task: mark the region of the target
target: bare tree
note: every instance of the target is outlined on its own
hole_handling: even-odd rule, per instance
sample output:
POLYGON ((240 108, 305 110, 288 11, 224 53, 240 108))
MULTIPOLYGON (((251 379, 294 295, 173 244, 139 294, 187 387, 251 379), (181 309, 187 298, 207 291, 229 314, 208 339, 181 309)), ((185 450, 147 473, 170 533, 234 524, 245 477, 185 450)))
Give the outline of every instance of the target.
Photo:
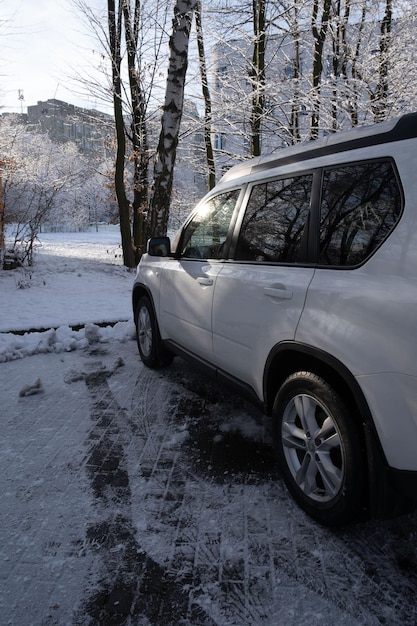
MULTIPOLYGON (((62 215, 67 213, 65 205, 75 189, 80 186, 87 168, 83 158, 74 144, 55 144, 46 135, 28 132, 27 128, 17 120, 6 118, 0 125, 0 152, 9 156, 2 163, 2 192, 4 204, 4 221, 9 227, 9 249, 16 260, 31 264, 34 243, 41 228, 51 220, 54 210, 61 214, 61 224, 64 219, 62 215)), ((84 207, 82 203, 73 207, 79 216, 84 207)))
POLYGON ((205 49, 202 22, 202 11, 201 0, 197 0, 195 14, 196 23, 197 41, 201 81, 205 112, 204 113, 204 139, 207 167, 208 188, 211 189, 215 186, 216 174, 213 147, 211 138, 212 128, 212 102, 209 87, 205 49))
POLYGON ((311 18, 311 26, 313 37, 313 53, 312 76, 312 109, 310 121, 310 139, 317 139, 319 132, 320 106, 320 94, 323 70, 323 55, 324 45, 331 15, 331 9, 332 5, 331 0, 313 0, 313 6, 311 18))
POLYGON ((380 23, 379 57, 378 70, 378 79, 375 91, 371 95, 371 106, 375 122, 379 122, 387 118, 388 114, 387 110, 389 87, 389 60, 391 49, 391 40, 392 22, 393 18, 392 13, 392 0, 385 0, 385 8, 383 17, 380 23))
POLYGON ((253 33, 254 31, 253 44, 252 63, 250 67, 249 74, 252 90, 252 103, 250 119, 251 136, 250 145, 250 154, 258 157, 261 153, 261 129, 265 108, 265 56, 267 36, 266 29, 266 0, 253 0, 253 33))
POLYGON ((330 27, 330 31, 332 47, 332 65, 333 95, 331 105, 332 131, 336 132, 338 129, 339 91, 338 87, 341 79, 346 81, 347 77, 348 50, 347 33, 347 27, 350 15, 351 5, 350 0, 346 0, 342 7, 342 0, 337 0, 334 6, 334 20, 330 27))
POLYGON ((150 0, 107 0, 107 25, 96 15, 85 0, 73 0, 77 9, 84 17, 104 52, 102 56, 103 73, 105 77, 110 66, 110 76, 106 91, 102 81, 97 83, 91 82, 88 77, 81 80, 84 87, 96 93, 103 93, 112 99, 116 134, 115 175, 115 189, 119 210, 119 218, 124 264, 131 268, 137 264, 143 249, 146 236, 144 221, 149 208, 149 164, 150 154, 148 125, 153 112, 148 108, 155 103, 154 89, 158 87, 157 73, 163 54, 163 44, 167 39, 165 28, 167 8, 166 3, 150 0))
POLYGON ((109 42, 112 70, 112 89, 116 134, 117 140, 115 166, 115 190, 119 207, 120 229, 124 264, 128 267, 134 267, 135 260, 130 223, 130 205, 126 192, 124 175, 125 171, 126 141, 124 120, 123 116, 121 67, 122 57, 121 49, 123 4, 119 3, 116 11, 116 0, 108 0, 108 20, 109 42))
POLYGON ((293 144, 298 142, 302 139, 301 118, 307 108, 301 84, 302 80, 302 57, 301 52, 302 40, 305 35, 302 31, 303 14, 305 14, 305 0, 275 0, 276 11, 271 21, 282 41, 289 40, 288 52, 284 56, 285 68, 278 67, 276 74, 282 70, 286 77, 288 96, 282 100, 283 119, 288 121, 287 127, 283 129, 282 135, 288 143, 293 144), (289 113, 285 112, 289 108, 289 113))
POLYGON ((299 9, 297 3, 295 3, 289 12, 289 21, 291 38, 292 38, 294 54, 293 59, 293 72, 292 77, 294 88, 291 103, 290 125, 289 129, 293 144, 300 141, 301 136, 300 131, 300 126, 301 94, 300 90, 301 70, 300 39, 299 14, 299 9))
POLYGON ((387 109, 390 116, 397 116, 405 111, 415 111, 417 78, 417 50, 415 44, 415 35, 417 27, 417 14, 413 3, 404 2, 399 11, 397 3, 395 15, 392 22, 389 52, 388 77, 387 109))
POLYGON ((142 9, 140 0, 135 0, 133 13, 129 2, 124 0, 123 5, 128 72, 129 78, 130 96, 132 107, 132 122, 131 126, 132 160, 134 169, 133 180, 133 237, 136 255, 134 259, 138 262, 144 247, 146 236, 144 218, 148 208, 149 192, 149 152, 147 118, 147 101, 146 94, 142 86, 141 68, 138 59, 141 55, 139 48, 139 36, 141 27, 142 9))
POLYGON ((184 101, 184 92, 186 75, 188 64, 188 47, 193 15, 197 0, 176 0, 172 25, 172 32, 169 42, 169 62, 164 105, 156 160, 154 169, 153 190, 150 208, 151 212, 151 217, 149 225, 150 231, 153 235, 165 235, 167 230, 177 146, 184 101))
POLYGON ((350 73, 350 80, 345 69, 347 81, 347 85, 349 85, 347 103, 349 113, 352 127, 357 126, 359 121, 359 85, 363 78, 359 63, 361 54, 364 30, 367 13, 367 9, 366 0, 364 0, 360 12, 360 18, 357 22, 355 39, 349 44, 350 54, 347 54, 347 60, 349 59, 351 68, 350 73))

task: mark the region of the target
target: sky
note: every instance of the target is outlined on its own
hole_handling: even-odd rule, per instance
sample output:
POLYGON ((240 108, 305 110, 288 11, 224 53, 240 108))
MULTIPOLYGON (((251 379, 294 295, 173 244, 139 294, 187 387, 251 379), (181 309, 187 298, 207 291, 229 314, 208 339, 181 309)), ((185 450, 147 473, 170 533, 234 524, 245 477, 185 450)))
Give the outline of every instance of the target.
POLYGON ((26 112, 26 107, 51 98, 56 98, 80 106, 100 109, 109 112, 105 105, 92 96, 82 95, 82 87, 70 79, 85 68, 93 67, 99 57, 97 53, 97 43, 89 32, 79 14, 77 15, 71 0, 0 0, 0 112, 26 112))

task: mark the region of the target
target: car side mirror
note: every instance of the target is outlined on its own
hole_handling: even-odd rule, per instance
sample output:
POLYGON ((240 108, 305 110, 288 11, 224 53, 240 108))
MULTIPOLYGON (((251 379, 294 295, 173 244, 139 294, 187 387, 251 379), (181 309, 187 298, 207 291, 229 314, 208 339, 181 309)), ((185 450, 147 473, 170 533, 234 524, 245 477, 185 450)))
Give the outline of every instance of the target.
POLYGON ((169 237, 152 237, 148 242, 147 249, 147 253, 151 256, 167 257, 171 256, 171 246, 169 237))

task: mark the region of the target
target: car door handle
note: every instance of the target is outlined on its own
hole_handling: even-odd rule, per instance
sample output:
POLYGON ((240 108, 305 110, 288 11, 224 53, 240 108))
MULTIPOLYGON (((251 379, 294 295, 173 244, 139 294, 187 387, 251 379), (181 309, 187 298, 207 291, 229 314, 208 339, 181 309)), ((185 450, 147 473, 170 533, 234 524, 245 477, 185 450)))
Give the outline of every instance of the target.
POLYGON ((197 281, 200 285, 205 286, 209 286, 213 285, 213 279, 212 279, 208 277, 197 277, 197 281))
POLYGON ((264 290, 265 295, 272 297, 283 299, 291 299, 293 295, 293 292, 289 290, 284 287, 265 287, 264 290))

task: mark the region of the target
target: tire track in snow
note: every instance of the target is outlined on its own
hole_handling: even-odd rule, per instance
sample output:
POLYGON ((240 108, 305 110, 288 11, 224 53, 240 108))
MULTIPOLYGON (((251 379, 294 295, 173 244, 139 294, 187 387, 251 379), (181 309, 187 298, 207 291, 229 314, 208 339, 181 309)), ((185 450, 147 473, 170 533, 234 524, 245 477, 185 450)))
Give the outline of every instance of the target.
MULTIPOLYGON (((196 605, 190 605, 188 595, 184 591, 181 579, 173 576, 146 554, 138 542, 131 517, 131 494, 126 451, 132 436, 132 426, 125 411, 118 404, 109 387, 108 380, 112 373, 104 369, 100 363, 96 363, 96 369, 84 377, 92 402, 91 417, 95 424, 88 439, 89 453, 86 466, 99 511, 104 518, 87 529, 87 542, 91 550, 103 563, 98 587, 92 591, 74 617, 74 625, 133 624, 177 624, 187 616, 190 624, 209 626, 213 624, 202 609, 196 605)), ((152 373, 142 369, 139 384, 143 415, 143 424, 134 429, 145 432, 143 442, 149 441, 153 398, 152 389, 157 381, 152 373)))
POLYGON ((391 626, 402 626, 406 624, 417 624, 417 609, 415 600, 417 589, 416 514, 389 521, 375 521, 341 530, 330 530, 320 526, 295 509, 287 529, 281 527, 281 533, 276 533, 272 540, 275 571, 285 573, 344 611, 349 613, 358 623, 373 626, 384 624, 391 626))
MULTIPOLYGON (((248 484, 271 485, 271 491, 284 505, 284 509, 280 507, 276 521, 268 516, 274 508, 274 497, 259 498, 259 507, 266 506, 264 517, 254 515, 254 508, 246 512, 248 524, 256 517, 255 524, 260 520, 259 529, 251 530, 243 541, 248 553, 242 567, 246 572, 233 577, 243 587, 235 586, 235 598, 228 597, 240 606, 242 623, 246 623, 260 587, 264 612, 257 615, 261 623, 273 623, 274 588, 283 573, 328 601, 358 623, 400 625, 417 623, 417 582, 416 513, 389 521, 376 521, 335 531, 320 526, 307 517, 290 498, 269 461, 267 447, 259 445, 259 453, 268 457, 264 464, 255 463, 252 476, 250 465, 245 467, 244 461, 252 460, 249 447, 246 455, 238 456, 246 444, 236 432, 228 439, 222 436, 223 453, 213 453, 219 433, 218 425, 246 407, 238 397, 213 390, 213 385, 202 382, 202 378, 189 372, 189 379, 181 382, 185 389, 197 390, 206 410, 203 422, 197 426, 191 453, 195 462, 200 454, 206 462, 199 468, 206 479, 215 478, 218 482, 227 484, 230 479, 235 487, 242 479, 247 489, 248 484), (265 560, 259 559, 261 579, 256 577, 256 569, 251 568, 251 563, 257 563, 256 551, 265 554, 265 560), (264 579, 275 581, 271 586, 262 584, 262 573, 264 579), (220 421, 213 408, 223 416, 220 421), (272 560, 272 567, 267 567, 268 559, 272 560), (232 467, 236 476, 229 477, 232 467), (245 593, 239 594, 244 587, 245 593)), ((190 415, 188 408, 193 403, 191 394, 190 398, 185 397, 179 405, 179 412, 190 415)), ((227 491, 218 496, 227 502, 227 491)), ((237 550, 235 564, 239 562, 237 550)))
POLYGON ((239 399, 191 372, 181 363, 161 373, 140 369, 130 409, 122 410, 111 391, 112 379, 98 368, 86 381, 92 400, 92 419, 97 421, 90 435, 91 466, 94 450, 109 451, 108 459, 90 475, 103 519, 88 529, 89 546, 105 564, 99 588, 86 601, 86 611, 91 622, 79 621, 80 626, 106 623, 141 624, 170 624, 199 625, 253 624, 297 626, 341 624, 398 625, 417 623, 415 602, 416 582, 415 516, 334 531, 318 526, 301 512, 287 493, 276 470, 268 444, 223 427, 237 415, 250 420, 251 409, 239 399), (112 466, 115 480, 106 483, 105 476, 112 466))

